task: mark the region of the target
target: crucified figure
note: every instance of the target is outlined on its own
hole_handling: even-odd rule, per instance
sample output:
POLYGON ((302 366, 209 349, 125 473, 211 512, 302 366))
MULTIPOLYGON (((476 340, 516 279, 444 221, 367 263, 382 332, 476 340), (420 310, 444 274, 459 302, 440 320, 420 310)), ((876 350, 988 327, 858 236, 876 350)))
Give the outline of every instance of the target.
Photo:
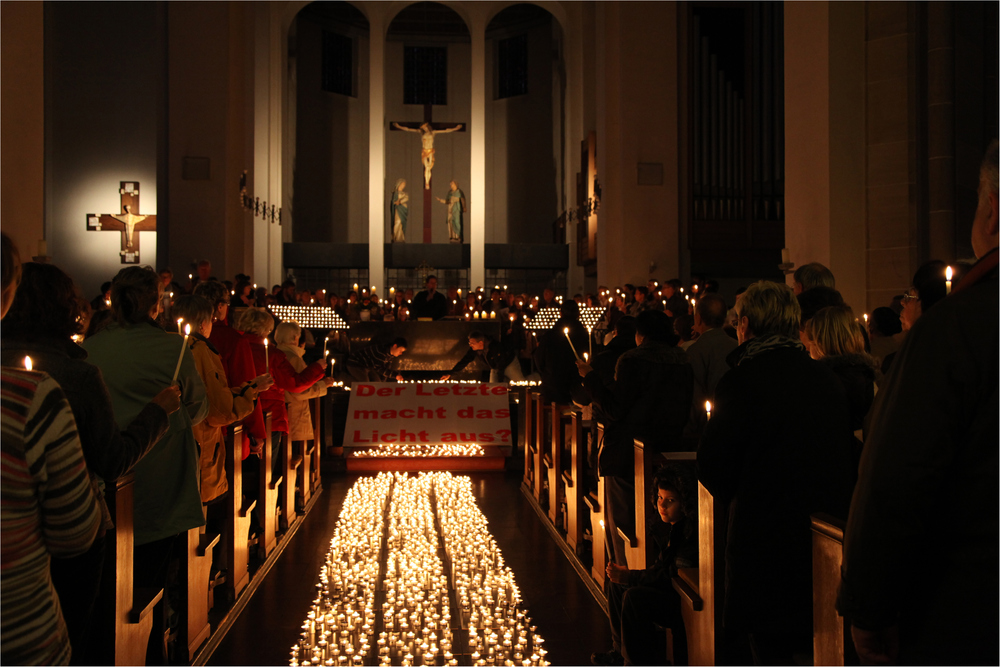
POLYGON ((462 129, 463 125, 459 123, 453 127, 444 129, 434 130, 429 122, 425 122, 417 128, 406 127, 394 122, 393 125, 396 129, 411 132, 420 133, 422 145, 421 158, 424 168, 424 173, 425 189, 430 189, 430 184, 432 171, 434 164, 434 135, 442 133, 448 133, 457 131, 462 129))

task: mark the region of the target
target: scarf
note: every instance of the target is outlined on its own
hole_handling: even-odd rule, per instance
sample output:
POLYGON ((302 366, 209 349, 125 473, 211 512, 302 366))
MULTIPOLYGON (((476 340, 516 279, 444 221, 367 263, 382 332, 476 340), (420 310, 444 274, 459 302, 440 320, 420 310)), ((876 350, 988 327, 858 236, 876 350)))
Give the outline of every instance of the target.
POLYGON ((804 352, 805 348, 801 341, 779 334, 772 334, 765 336, 755 337, 739 346, 727 357, 727 361, 731 367, 735 367, 764 353, 779 349, 795 348, 804 352))

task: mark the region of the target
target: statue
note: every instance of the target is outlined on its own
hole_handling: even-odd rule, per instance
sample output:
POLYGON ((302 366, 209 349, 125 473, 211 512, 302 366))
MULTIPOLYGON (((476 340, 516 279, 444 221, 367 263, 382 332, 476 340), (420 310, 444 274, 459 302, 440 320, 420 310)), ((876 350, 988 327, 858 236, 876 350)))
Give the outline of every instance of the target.
POLYGON ((436 197, 438 201, 448 206, 447 222, 450 240, 453 244, 462 242, 463 215, 467 208, 465 196, 455 180, 451 180, 450 185, 451 190, 448 192, 447 199, 436 197))
POLYGON ((421 154, 421 158, 424 168, 424 173, 425 189, 430 189, 430 184, 432 171, 434 164, 434 135, 441 133, 451 133, 459 130, 464 126, 460 123, 453 127, 439 130, 434 130, 429 122, 425 122, 418 128, 414 128, 406 127, 394 121, 393 125, 396 129, 409 132, 416 132, 421 134, 422 149, 421 154))
POLYGON ((408 208, 409 194, 405 191, 406 179, 397 179, 393 192, 391 201, 392 221, 392 238, 393 242, 405 242, 405 235, 408 216, 408 208))

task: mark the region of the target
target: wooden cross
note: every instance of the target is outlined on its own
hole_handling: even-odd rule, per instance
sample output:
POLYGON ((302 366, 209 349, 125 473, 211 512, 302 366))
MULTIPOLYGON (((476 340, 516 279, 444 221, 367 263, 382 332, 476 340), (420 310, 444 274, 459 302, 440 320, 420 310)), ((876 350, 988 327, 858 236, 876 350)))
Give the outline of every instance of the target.
POLYGON ((139 232, 146 231, 156 231, 156 215, 139 215, 139 182, 124 182, 120 182, 121 214, 87 214, 87 231, 117 231, 121 233, 121 248, 120 255, 122 264, 139 264, 139 232))
MULTIPOLYGON (((394 131, 421 131, 424 125, 429 125, 434 134, 459 131, 465 132, 465 124, 436 123, 432 121, 432 104, 424 104, 424 120, 420 122, 390 122, 390 129, 394 131)), ((429 167, 422 149, 421 161, 426 173, 424 186, 423 217, 424 226, 423 243, 431 243, 432 238, 431 231, 432 208, 431 181, 433 162, 433 149, 431 149, 430 162, 429 167)), ((426 147, 427 144, 422 132, 422 146, 426 147)), ((433 146, 433 134, 430 138, 430 145, 433 146)))

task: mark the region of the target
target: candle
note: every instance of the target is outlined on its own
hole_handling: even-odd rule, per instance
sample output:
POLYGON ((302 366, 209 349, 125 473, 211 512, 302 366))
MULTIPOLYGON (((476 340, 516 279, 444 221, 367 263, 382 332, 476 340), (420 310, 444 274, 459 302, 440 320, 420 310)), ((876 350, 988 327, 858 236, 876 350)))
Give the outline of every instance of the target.
POLYGON ((23 361, 25 369, 29 371, 31 371, 33 367, 32 360, 29 356, 25 356, 23 361))
POLYGON ((863 316, 865 324, 867 325, 869 318, 868 314, 864 312, 863 316))
POLYGON ((496 313, 492 311, 490 313, 490 319, 495 319, 496 317, 496 313))
POLYGON ((569 328, 565 326, 564 330, 564 334, 567 340, 568 341, 576 359, 579 360, 580 358, 575 349, 575 347, 572 342, 569 335, 569 328))
MULTIPOLYGON (((187 342, 191 329, 190 323, 184 326, 184 335, 181 350, 173 376, 172 383, 177 381, 187 342)), ((181 320, 178 320, 179 323, 181 320)))
POLYGON ((945 285, 946 287, 946 295, 950 294, 952 286, 953 270, 951 266, 947 266, 945 271, 946 281, 945 285))
POLYGON ((358 283, 354 283, 353 286, 353 290, 356 291, 357 291, 359 286, 358 283))
POLYGON ((705 402, 706 420, 709 420, 711 416, 712 406, 711 402, 707 400, 705 402))
POLYGON ((327 343, 329 339, 329 336, 328 336, 324 338, 323 347, 323 348, 324 357, 327 353, 327 343))
POLYGON ((264 346, 265 350, 265 365, 266 371, 264 372, 269 372, 269 365, 268 344, 269 340, 265 337, 263 341, 264 346))
POLYGON ((583 356, 585 362, 589 362, 589 355, 586 351, 585 353, 584 351, 583 356))
POLYGON ((376 287, 377 286, 373 285, 371 287, 371 292, 374 294, 376 291, 376 287))

